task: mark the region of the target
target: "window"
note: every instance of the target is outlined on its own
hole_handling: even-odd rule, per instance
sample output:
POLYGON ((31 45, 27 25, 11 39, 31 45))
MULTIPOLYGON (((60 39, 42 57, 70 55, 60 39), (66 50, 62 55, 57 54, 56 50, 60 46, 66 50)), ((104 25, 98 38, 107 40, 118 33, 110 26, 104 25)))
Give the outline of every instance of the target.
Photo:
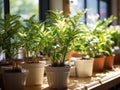
MULTIPOLYGON (((41 20, 45 20, 46 17, 45 16, 46 11, 49 10, 49 0, 0 0, 0 17, 3 17, 4 15, 4 11, 3 13, 4 8, 3 8, 4 6, 3 1, 7 2, 5 3, 6 7, 8 6, 7 10, 5 7, 5 12, 8 13, 9 13, 9 9, 10 11, 10 13, 13 14, 17 14, 23 17, 24 18, 28 18, 32 15, 36 15, 36 19, 41 20), (10 9, 9 7, 10 5, 10 9)), ((87 21, 86 20, 88 21, 86 22, 92 22, 89 19, 89 17, 93 15, 93 16, 99 13, 100 17, 100 19, 103 19, 107 17, 108 15, 109 17, 111 13, 109 12, 112 10, 107 8, 109 7, 110 9, 110 6, 107 6, 110 4, 111 5, 111 0, 91 0, 93 1, 89 0, 69 0, 70 2, 70 14, 71 16, 76 14, 76 11, 80 11, 86 8, 91 8, 91 11, 88 12, 83 20, 87 21)))
POLYGON ((103 20, 105 18, 107 18, 107 3, 104 1, 100 1, 100 19, 103 20))
POLYGON ((70 0, 70 9, 71 15, 75 15, 76 11, 80 11, 84 9, 89 9, 89 10, 85 16, 85 19, 86 23, 92 23, 94 22, 90 19, 98 18, 98 15, 102 21, 103 19, 109 17, 107 16, 111 16, 110 15, 111 10, 110 12, 111 9, 108 9, 108 5, 110 4, 111 0, 70 0))
POLYGON ((80 11, 84 9, 84 0, 70 0, 70 11, 71 15, 75 15, 77 11, 80 11))
POLYGON ((4 16, 4 5, 3 0, 0 0, 0 18, 3 18, 4 16))
POLYGON ((97 4, 97 0, 94 0, 90 1, 92 0, 87 0, 86 3, 86 5, 87 3, 86 8, 90 10, 87 12, 87 23, 92 23, 92 20, 91 19, 95 18, 98 13, 97 4))
POLYGON ((38 7, 39 9, 38 4, 38 0, 10 0, 10 13, 12 14, 16 14, 22 16, 24 19, 28 18, 33 15, 36 15, 36 19, 40 19, 37 17, 39 16, 38 13, 39 10, 38 7))

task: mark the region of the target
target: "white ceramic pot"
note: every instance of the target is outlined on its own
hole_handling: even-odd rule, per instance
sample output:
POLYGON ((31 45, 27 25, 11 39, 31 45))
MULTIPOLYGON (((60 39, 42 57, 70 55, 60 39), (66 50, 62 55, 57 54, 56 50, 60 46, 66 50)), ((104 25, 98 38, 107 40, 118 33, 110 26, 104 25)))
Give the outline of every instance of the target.
POLYGON ((82 60, 84 59, 80 60, 75 60, 74 64, 75 62, 76 73, 78 77, 90 77, 92 75, 93 71, 93 63, 94 59, 86 60, 82 60))
POLYGON ((22 69, 22 72, 4 72, 3 74, 3 78, 4 90, 24 90, 24 85, 25 87, 27 77, 29 72, 28 70, 22 69))
POLYGON ((58 90, 63 90, 67 88, 67 84, 69 80, 70 66, 60 67, 56 67, 46 66, 46 73, 48 81, 49 87, 51 89, 58 89, 56 90, 60 89, 58 90))
POLYGON ((29 71, 29 73, 26 83, 27 86, 35 85, 39 85, 43 84, 44 74, 44 70, 45 62, 40 62, 38 63, 27 63, 23 64, 23 68, 30 70, 29 71))

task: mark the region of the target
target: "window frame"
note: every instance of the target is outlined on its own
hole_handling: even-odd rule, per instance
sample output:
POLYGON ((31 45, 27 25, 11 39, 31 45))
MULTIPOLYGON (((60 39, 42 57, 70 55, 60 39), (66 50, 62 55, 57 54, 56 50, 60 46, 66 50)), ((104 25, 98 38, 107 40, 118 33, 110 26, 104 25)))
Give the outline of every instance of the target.
MULTIPOLYGON (((106 2, 107 6, 106 10, 107 8, 107 16, 108 18, 111 14, 111 0, 97 0, 97 13, 100 15, 100 5, 100 1, 102 1, 106 2)), ((83 2, 84 6, 84 9, 88 8, 87 7, 87 0, 84 0, 84 4, 83 2)), ((85 14, 85 22, 83 23, 87 23, 87 14, 85 14)), ((100 19, 101 17, 101 16, 98 18, 100 19)))
MULTIPOLYGON (((39 20, 40 21, 43 20, 41 21, 45 20, 46 17, 45 16, 46 11, 49 9, 49 0, 38 0, 38 9, 39 7, 38 12, 39 16, 38 14, 39 20)), ((10 0, 3 0, 4 2, 4 19, 6 15, 9 14, 10 14, 10 0)))
MULTIPOLYGON (((45 15, 47 11, 48 9, 49 11, 49 0, 39 0, 38 2, 39 6, 38 4, 39 10, 38 9, 39 14, 38 12, 39 16, 38 14, 39 18, 39 20, 43 20, 41 21, 45 20, 46 16, 45 18, 46 15, 45 15)), ((98 14, 100 14, 100 1, 105 1, 107 4, 107 16, 108 18, 111 14, 111 0, 97 0, 97 6, 98 14)), ((5 18, 6 14, 10 14, 10 0, 3 0, 4 2, 4 16, 5 18)), ((85 0, 84 3, 84 10, 87 6, 87 0, 85 0)), ((87 17, 87 15, 85 15, 85 20, 87 17)), ((85 22, 86 24, 86 19, 85 22)))

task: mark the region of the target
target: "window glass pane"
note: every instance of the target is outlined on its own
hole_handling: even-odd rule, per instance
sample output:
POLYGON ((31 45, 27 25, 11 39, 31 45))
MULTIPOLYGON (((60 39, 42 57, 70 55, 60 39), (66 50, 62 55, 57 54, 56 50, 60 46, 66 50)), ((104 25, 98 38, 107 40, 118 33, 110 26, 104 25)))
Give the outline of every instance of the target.
POLYGON ((105 18, 107 18, 107 3, 104 1, 100 1, 100 19, 103 20, 105 18))
POLYGON ((94 0, 90 1, 92 0, 87 0, 87 9, 89 9, 89 11, 87 13, 87 23, 92 23, 92 20, 90 20, 97 16, 98 11, 97 13, 98 10, 97 5, 97 0, 94 0))
POLYGON ((77 11, 80 11, 84 9, 84 0, 70 0, 70 12, 71 16, 75 15, 77 11))
POLYGON ((33 15, 36 15, 36 19, 38 19, 38 0, 10 0, 10 13, 13 14, 21 15, 22 17, 26 19, 27 18, 28 18, 33 15))
MULTIPOLYGON (((3 0, 0 0, 0 19, 3 18, 4 18, 4 4, 3 0)), ((4 57, 4 53, 2 52, 2 48, 0 46, 0 61, 2 61, 4 57)))
POLYGON ((0 0, 0 18, 3 18, 4 16, 4 5, 3 0, 0 0))

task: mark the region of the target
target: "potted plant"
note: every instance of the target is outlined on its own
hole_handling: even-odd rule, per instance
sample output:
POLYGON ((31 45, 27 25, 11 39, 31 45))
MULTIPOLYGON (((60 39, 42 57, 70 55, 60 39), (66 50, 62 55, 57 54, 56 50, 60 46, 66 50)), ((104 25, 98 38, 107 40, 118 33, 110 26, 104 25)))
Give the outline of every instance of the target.
POLYGON ((92 47, 90 49, 90 56, 91 54, 94 58, 94 60, 93 71, 98 72, 99 71, 103 71, 104 70, 104 66, 105 56, 104 54, 109 52, 106 50, 105 51, 106 43, 108 43, 108 39, 106 38, 110 38, 108 36, 110 35, 105 33, 108 31, 106 31, 108 27, 108 25, 116 18, 114 16, 110 16, 110 17, 102 21, 101 21, 97 19, 95 24, 94 25, 93 27, 92 25, 92 31, 91 29, 92 33, 90 33, 94 36, 92 41, 91 42, 92 47), (99 61, 101 62, 98 62, 99 61))
POLYGON ((46 69, 46 73, 48 81, 49 87, 53 89, 63 89, 67 88, 67 86, 70 70, 70 66, 68 65, 66 65, 66 59, 67 61, 66 55, 71 49, 72 43, 76 37, 79 32, 80 32, 78 28, 77 28, 75 24, 76 24, 73 19, 75 19, 76 18, 68 17, 64 17, 62 13, 57 11, 48 11, 47 15, 46 24, 47 29, 50 31, 49 39, 47 40, 46 41, 46 48, 44 52, 47 54, 50 59, 50 65, 49 65, 45 67, 46 69))
POLYGON ((23 67, 29 70, 29 73, 26 83, 27 86, 32 85, 39 85, 43 84, 44 74, 44 70, 45 62, 42 58, 41 56, 41 52, 43 52, 45 46, 44 41, 44 39, 48 36, 46 35, 50 34, 45 31, 45 27, 43 22, 39 22, 35 20, 34 19, 34 15, 32 16, 28 19, 24 20, 24 24, 25 22, 23 30, 19 33, 19 36, 21 39, 24 51, 23 49, 23 54, 24 52, 23 56, 24 54, 23 58, 25 62, 23 65, 23 67))
POLYGON ((77 39, 75 41, 75 50, 81 53, 81 58, 79 57, 78 59, 77 57, 75 61, 74 59, 75 68, 77 76, 78 77, 88 77, 92 76, 93 70, 93 66, 94 58, 89 55, 89 52, 91 47, 91 43, 93 36, 92 36, 90 32, 89 34, 89 28, 86 28, 89 26, 85 25, 83 25, 79 27, 82 27, 83 26, 81 33, 79 34, 77 39))
POLYGON ((20 21, 19 22, 20 16, 14 15, 7 15, 5 19, 0 19, 0 40, 1 38, 0 46, 4 52, 5 52, 7 61, 11 62, 11 68, 10 66, 7 70, 6 68, 2 74, 3 78, 3 82, 4 88, 6 90, 22 90, 24 89, 24 85, 25 85, 28 72, 27 70, 21 68, 18 63, 17 58, 18 50, 21 45, 21 42, 19 41, 18 34, 19 31, 22 27, 22 25, 20 21))
POLYGON ((106 31, 105 36, 106 44, 104 46, 104 50, 107 51, 103 54, 107 57, 105 57, 105 61, 104 65, 105 69, 113 69, 114 61, 115 56, 112 45, 114 45, 114 41, 112 39, 112 34, 115 32, 110 31, 109 27, 106 31))
POLYGON ((118 64, 116 65, 120 64, 119 57, 120 59, 119 55, 120 57, 120 38, 119 40, 120 37, 119 26, 110 26, 108 30, 112 33, 111 34, 112 38, 111 38, 113 42, 114 42, 112 46, 113 50, 114 55, 115 54, 114 60, 115 58, 114 63, 114 64, 118 64))

